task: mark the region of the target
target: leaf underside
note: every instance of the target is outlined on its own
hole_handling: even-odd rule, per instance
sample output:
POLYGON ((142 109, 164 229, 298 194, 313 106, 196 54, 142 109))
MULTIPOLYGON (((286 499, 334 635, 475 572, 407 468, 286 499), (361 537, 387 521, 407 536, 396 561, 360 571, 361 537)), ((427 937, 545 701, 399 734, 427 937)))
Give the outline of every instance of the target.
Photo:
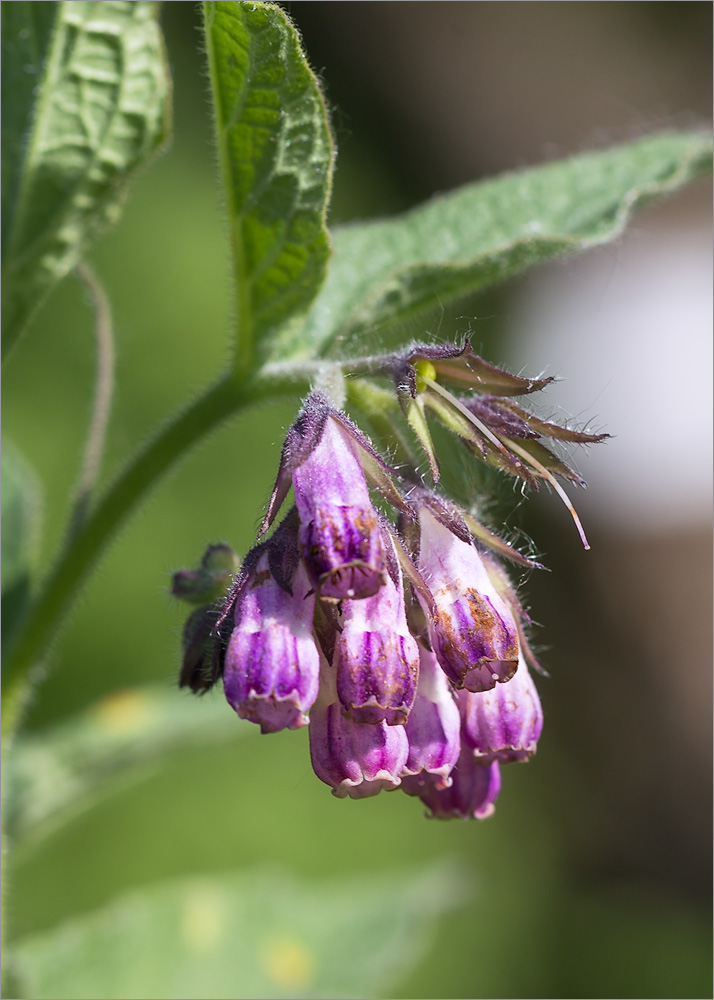
POLYGON ((628 144, 476 183, 434 199, 397 218, 339 227, 333 231, 334 251, 328 279, 300 330, 287 333, 275 346, 274 360, 325 355, 333 344, 343 353, 364 354, 364 338, 392 326, 424 319, 446 306, 549 259, 577 252, 616 239, 622 232, 633 209, 643 201, 675 190, 711 167, 711 136, 695 133, 661 133, 628 144))

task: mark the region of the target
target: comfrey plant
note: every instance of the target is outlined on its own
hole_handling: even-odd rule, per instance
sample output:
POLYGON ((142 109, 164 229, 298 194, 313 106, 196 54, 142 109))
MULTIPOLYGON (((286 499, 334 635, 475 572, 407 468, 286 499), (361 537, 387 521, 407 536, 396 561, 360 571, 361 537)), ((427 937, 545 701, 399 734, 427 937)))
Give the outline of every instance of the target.
MULTIPOLYGON (((202 694, 222 677, 227 700, 240 717, 260 725, 263 734, 308 725, 314 772, 340 797, 362 798, 399 787, 424 801, 433 817, 490 817, 501 785, 500 765, 531 758, 544 724, 539 697, 529 670, 542 671, 525 636, 528 618, 498 556, 531 568, 539 565, 435 489, 441 475, 425 411, 461 438, 471 455, 533 485, 547 480, 561 492, 554 475, 580 482, 579 476, 543 442, 553 439, 581 444, 596 443, 608 435, 574 430, 540 419, 512 399, 543 389, 551 379, 525 379, 489 364, 473 353, 468 339, 462 347, 413 344, 402 352, 357 362, 371 377, 386 376, 429 461, 435 488, 426 487, 416 465, 390 466, 367 437, 323 390, 311 392, 284 442, 278 475, 258 537, 266 535, 293 489, 294 503, 275 532, 250 550, 224 601, 195 610, 187 622, 180 684, 202 694)), ((198 572, 182 571, 174 576, 173 594, 193 600, 207 594, 206 576, 225 582, 226 548, 211 546, 198 572)))
MULTIPOLYGON (((526 403, 550 381, 513 375, 481 358, 456 328, 456 316, 478 311, 471 297, 540 263, 617 239, 638 203, 674 190, 710 167, 711 139, 697 132, 670 132, 464 186, 394 218, 327 227, 335 154, 327 107, 290 19, 279 5, 258 0, 201 3, 202 35, 230 250, 234 321, 227 351, 200 306, 186 322, 173 242, 185 245, 187 301, 201 301, 197 266, 205 248, 186 227, 183 203, 148 210, 97 258, 113 295, 90 263, 95 236, 118 217, 129 179, 167 142, 171 84, 158 15, 171 20, 179 5, 137 0, 3 4, 3 166, 2 181, 3 359, 21 356, 3 406, 3 752, 3 849, 33 878, 5 879, 3 906, 18 886, 39 885, 56 906, 34 852, 13 849, 60 830, 131 764, 185 752, 188 740, 236 739, 234 719, 218 698, 199 707, 165 683, 173 665, 147 634, 167 636, 173 624, 162 593, 169 556, 156 542, 116 549, 125 573, 104 575, 112 595, 73 656, 56 640, 113 537, 170 469, 221 424, 283 400, 297 415, 288 433, 259 537, 241 562, 226 543, 209 547, 198 568, 175 574, 172 592, 193 605, 185 627, 180 686, 201 694, 220 682, 233 710, 266 733, 307 727, 314 771, 339 796, 358 798, 396 787, 422 800, 432 816, 487 817, 494 809, 503 765, 531 758, 543 728, 527 612, 505 567, 537 568, 534 552, 518 550, 482 516, 490 497, 455 497, 446 447, 462 448, 464 466, 483 462, 524 490, 544 485, 560 494, 584 534, 562 485, 581 482, 559 452, 560 445, 590 444, 603 437, 543 420, 526 403), (113 292, 127 286, 117 333, 126 361, 133 340, 154 407, 169 383, 173 348, 182 386, 208 340, 224 364, 202 391, 164 418, 106 482, 100 475, 114 381, 113 292), (58 490, 75 457, 57 453, 66 399, 79 386, 51 370, 52 399, 31 399, 51 356, 63 361, 80 350, 82 331, 68 298, 49 296, 65 277, 79 282, 94 322, 97 378, 77 483, 68 500, 58 490), (50 662, 79 706, 91 683, 112 702, 47 732, 21 733, 26 705, 39 702, 50 662), (141 272, 122 241, 127 236, 156 250, 141 272), (49 485, 44 505, 58 534, 39 531, 40 481, 49 485), (438 316, 449 333, 439 341, 424 333, 438 316), (143 626, 126 611, 131 598, 145 616, 143 626), (56 345, 77 324, 75 340, 56 345)), ((308 995, 307 980, 267 979, 252 913, 303 913, 306 897, 327 915, 313 926, 327 928, 301 970, 333 970, 313 985, 316 995, 384 995, 383 980, 362 981, 370 963, 349 964, 349 981, 341 980, 344 936, 378 968, 401 967, 436 896, 433 882, 417 897, 410 876, 397 894, 381 876, 364 891, 343 879, 328 896, 242 880, 235 894, 203 871, 201 884, 142 888, 146 926, 131 899, 77 919, 88 898, 69 901, 72 929, 50 930, 43 912, 40 938, 10 942, 20 985, 5 996, 179 995, 187 983, 201 983, 201 995, 308 995), (183 914, 173 961, 143 926, 168 928, 167 914, 183 914), (87 962, 110 939, 113 963, 87 962), (342 918, 360 920, 356 897, 368 899, 362 930, 342 918), (234 992, 235 964, 251 973, 234 992), (388 913, 376 942, 374 916, 388 913)), ((244 442, 235 435, 230 458, 213 467, 215 488, 202 490, 201 539, 219 534, 207 502, 245 461, 244 442)), ((121 397, 133 410, 138 384, 123 384, 121 397)), ((181 143, 165 171, 172 192, 181 143)), ((205 79, 184 77, 179 87, 206 88, 205 79)), ((175 833, 155 825, 160 848, 175 833)), ((129 423, 115 435, 115 445, 132 437, 129 423)), ((186 508, 186 497, 176 490, 172 511, 186 508)))

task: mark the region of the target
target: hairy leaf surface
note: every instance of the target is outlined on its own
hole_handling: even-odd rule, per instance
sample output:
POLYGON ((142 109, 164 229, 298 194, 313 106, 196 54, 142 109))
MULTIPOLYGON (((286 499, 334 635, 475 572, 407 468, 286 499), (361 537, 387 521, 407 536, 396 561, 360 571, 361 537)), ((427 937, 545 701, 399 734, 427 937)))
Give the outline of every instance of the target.
POLYGON ((359 354, 363 338, 398 323, 415 322, 470 294, 480 291, 543 261, 577 252, 613 240, 621 234, 634 207, 647 199, 673 191, 711 166, 711 137, 702 133, 661 133, 636 142, 480 182, 443 195, 397 218, 337 228, 334 232, 334 252, 329 276, 303 327, 278 343, 288 357, 305 358, 322 354, 337 340, 341 351, 359 354))
POLYGON ((297 34, 283 11, 274 4, 254 2, 205 2, 204 10, 217 140, 234 257, 238 323, 236 361, 242 371, 249 363, 256 345, 271 338, 282 325, 295 323, 310 306, 325 276, 330 250, 325 214, 331 186, 333 150, 325 107, 318 85, 301 50, 297 34))

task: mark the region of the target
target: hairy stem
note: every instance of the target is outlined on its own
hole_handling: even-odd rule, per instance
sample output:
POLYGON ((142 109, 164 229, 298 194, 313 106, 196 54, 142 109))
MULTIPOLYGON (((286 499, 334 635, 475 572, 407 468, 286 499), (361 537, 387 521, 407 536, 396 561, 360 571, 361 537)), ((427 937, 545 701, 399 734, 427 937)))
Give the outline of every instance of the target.
POLYGON ((111 410, 113 391, 115 355, 112 318, 110 304, 104 288, 92 269, 85 263, 80 263, 74 271, 88 291, 95 314, 95 330, 97 365, 94 399, 82 464, 68 530, 69 538, 74 537, 79 531, 87 516, 92 494, 101 466, 107 427, 111 410))

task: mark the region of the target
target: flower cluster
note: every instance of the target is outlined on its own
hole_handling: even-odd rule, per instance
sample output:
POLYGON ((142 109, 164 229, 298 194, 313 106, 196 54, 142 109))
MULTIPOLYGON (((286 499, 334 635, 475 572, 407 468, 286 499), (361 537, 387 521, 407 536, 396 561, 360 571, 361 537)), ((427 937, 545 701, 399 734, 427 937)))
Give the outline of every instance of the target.
MULTIPOLYGON (((322 393, 313 392, 286 437, 276 482, 259 537, 265 537, 292 488, 295 504, 267 540, 260 540, 247 556, 222 607, 206 603, 187 622, 181 685, 202 693, 222 675, 226 698, 239 716, 259 725, 264 733, 307 726, 314 773, 340 797, 360 798, 398 787, 423 801, 433 817, 487 817, 493 812, 504 763, 528 760, 535 752, 544 718, 529 667, 539 669, 523 631, 527 617, 495 552, 527 565, 536 565, 443 496, 389 467, 360 429, 322 393), (374 505, 371 488, 382 494, 391 518, 374 505)), ((540 442, 546 436, 585 441, 600 439, 539 420, 506 398, 542 387, 547 380, 528 381, 493 368, 471 353, 468 344, 462 348, 422 348, 385 360, 401 403, 428 456, 434 455, 424 414, 426 407, 461 437, 472 451, 529 481, 571 471, 540 442), (479 392, 460 399, 443 386, 451 380, 479 392)), ((224 548, 212 547, 204 558, 203 575, 197 583, 186 570, 174 577, 174 594, 206 594, 205 578, 216 559, 224 569, 224 548)), ((439 468, 430 457, 434 481, 439 468)))

